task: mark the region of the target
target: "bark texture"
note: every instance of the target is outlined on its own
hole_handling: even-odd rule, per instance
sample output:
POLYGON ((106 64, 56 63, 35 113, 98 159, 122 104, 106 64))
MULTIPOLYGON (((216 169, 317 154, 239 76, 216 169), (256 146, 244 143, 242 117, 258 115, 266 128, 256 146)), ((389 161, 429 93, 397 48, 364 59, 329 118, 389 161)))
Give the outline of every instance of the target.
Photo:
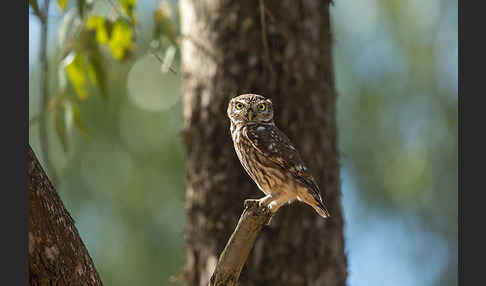
POLYGON ((245 199, 256 199, 264 196, 240 164, 233 149, 226 110, 228 102, 232 97, 245 93, 257 93, 271 98, 275 106, 275 122, 293 141, 326 197, 332 217, 328 219, 320 218, 312 208, 296 202, 289 206, 282 207, 273 217, 270 225, 263 228, 240 276, 239 285, 345 285, 347 270, 343 234, 343 221, 340 198, 339 164, 336 127, 336 101, 331 54, 331 34, 329 14, 329 2, 318 0, 247 1, 227 0, 199 1, 181 0, 182 50, 184 133, 187 154, 186 177, 186 211, 187 215, 185 276, 187 285, 207 285, 217 263, 218 258, 238 221, 245 199))
POLYGON ((28 150, 29 200, 29 285, 103 285, 88 252, 80 237, 72 219, 32 150, 29 145, 28 150))

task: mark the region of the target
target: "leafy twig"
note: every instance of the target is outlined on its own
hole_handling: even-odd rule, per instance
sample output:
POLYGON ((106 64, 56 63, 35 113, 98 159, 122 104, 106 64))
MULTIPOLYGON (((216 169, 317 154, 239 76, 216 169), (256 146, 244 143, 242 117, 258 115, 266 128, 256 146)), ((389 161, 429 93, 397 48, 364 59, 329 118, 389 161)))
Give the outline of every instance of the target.
MULTIPOLYGON (((115 3, 111 0, 107 0, 117 14, 120 18, 133 26, 135 34, 140 34, 140 32, 136 26, 131 20, 124 15, 122 13, 115 3)), ((158 54, 153 51, 149 49, 149 51, 163 66, 164 62, 163 61, 158 54)), ((177 75, 177 73, 174 69, 174 68, 170 66, 169 69, 173 74, 177 75)), ((144 41, 144 39, 140 37, 140 38, 144 43, 148 45, 148 43, 144 41)))

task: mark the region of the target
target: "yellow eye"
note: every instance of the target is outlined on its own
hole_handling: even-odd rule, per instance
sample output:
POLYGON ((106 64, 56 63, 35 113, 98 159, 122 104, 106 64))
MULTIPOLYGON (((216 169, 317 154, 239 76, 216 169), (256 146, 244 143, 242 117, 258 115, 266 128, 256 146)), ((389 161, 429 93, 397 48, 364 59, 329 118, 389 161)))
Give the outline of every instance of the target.
POLYGON ((266 108, 265 104, 262 103, 257 106, 257 107, 260 111, 264 111, 266 108))
POLYGON ((243 108, 243 104, 241 103, 236 103, 236 105, 235 106, 237 110, 239 110, 243 108))

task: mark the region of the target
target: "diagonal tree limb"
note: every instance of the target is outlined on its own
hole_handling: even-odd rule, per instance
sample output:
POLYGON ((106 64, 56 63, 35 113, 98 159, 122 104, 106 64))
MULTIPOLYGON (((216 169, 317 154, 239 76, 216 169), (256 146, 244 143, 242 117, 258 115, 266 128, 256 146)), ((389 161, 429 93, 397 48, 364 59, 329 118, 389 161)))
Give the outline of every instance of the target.
POLYGON ((259 205, 258 200, 245 200, 245 208, 240 218, 236 228, 230 238, 221 254, 208 286, 232 286, 237 284, 240 273, 257 238, 264 224, 269 224, 272 214, 267 207, 259 205))
POLYGON ((39 162, 29 144, 28 151, 29 215, 28 249, 29 253, 29 285, 76 285, 101 286, 102 282, 91 258, 76 228, 73 220, 39 162))

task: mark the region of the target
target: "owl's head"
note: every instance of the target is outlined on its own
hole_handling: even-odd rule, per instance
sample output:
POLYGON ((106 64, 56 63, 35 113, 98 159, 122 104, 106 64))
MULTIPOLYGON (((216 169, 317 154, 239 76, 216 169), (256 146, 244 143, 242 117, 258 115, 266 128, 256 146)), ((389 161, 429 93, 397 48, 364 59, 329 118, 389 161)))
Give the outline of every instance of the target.
POLYGON ((235 124, 240 123, 244 123, 244 124, 252 122, 259 123, 270 123, 273 119, 273 108, 272 101, 260 95, 252 94, 243 94, 232 99, 229 103, 227 111, 228 117, 230 118, 231 122, 235 124))

